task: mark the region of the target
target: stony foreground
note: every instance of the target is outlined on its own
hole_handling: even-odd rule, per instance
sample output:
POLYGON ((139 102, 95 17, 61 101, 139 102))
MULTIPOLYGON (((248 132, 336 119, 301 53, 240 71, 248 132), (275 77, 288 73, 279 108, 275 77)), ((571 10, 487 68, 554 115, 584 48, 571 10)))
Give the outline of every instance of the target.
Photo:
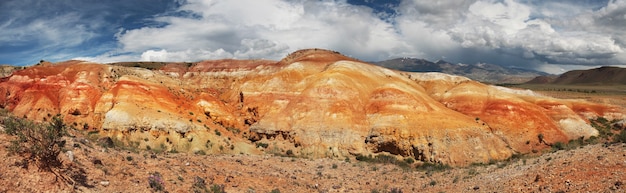
MULTIPOLYGON (((39 171, 33 164, 24 169, 20 163, 23 157, 9 156, 0 159, 0 192, 150 192, 156 189, 149 187, 149 176, 155 172, 160 172, 164 190, 168 192, 192 192, 194 183, 198 182, 197 177, 204 180, 208 190, 223 185, 225 192, 388 192, 392 190, 402 190, 402 192, 626 192, 626 145, 621 143, 588 145, 570 150, 562 150, 544 154, 540 156, 525 156, 507 161, 457 168, 426 171, 414 169, 416 164, 408 168, 390 164, 377 164, 353 160, 315 159, 307 159, 265 155, 196 155, 184 153, 158 153, 118 148, 105 148, 79 134, 72 138, 68 138, 68 150, 72 151, 74 161, 70 161, 67 153, 60 156, 63 161, 63 168, 71 172, 59 172, 74 179, 76 186, 71 186, 52 173, 39 171)), ((0 155, 6 155, 9 137, 5 134, 0 134, 0 155)))

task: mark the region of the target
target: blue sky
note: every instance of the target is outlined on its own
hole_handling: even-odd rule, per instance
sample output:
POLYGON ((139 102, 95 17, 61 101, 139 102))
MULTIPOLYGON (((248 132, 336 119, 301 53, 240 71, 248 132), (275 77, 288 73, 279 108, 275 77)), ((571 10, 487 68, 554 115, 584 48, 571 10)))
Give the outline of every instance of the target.
POLYGON ((100 62, 131 61, 194 61, 225 58, 252 59, 262 58, 278 60, 296 50, 306 48, 322 48, 334 50, 365 61, 377 61, 400 57, 424 58, 433 61, 441 59, 456 63, 490 63, 557 73, 573 69, 583 69, 606 65, 626 65, 626 0, 597 1, 581 0, 444 0, 434 1, 412 0, 324 0, 320 1, 292 0, 112 0, 2 0, 0 4, 0 58, 0 64, 31 65, 41 60, 58 61, 76 59, 100 62))

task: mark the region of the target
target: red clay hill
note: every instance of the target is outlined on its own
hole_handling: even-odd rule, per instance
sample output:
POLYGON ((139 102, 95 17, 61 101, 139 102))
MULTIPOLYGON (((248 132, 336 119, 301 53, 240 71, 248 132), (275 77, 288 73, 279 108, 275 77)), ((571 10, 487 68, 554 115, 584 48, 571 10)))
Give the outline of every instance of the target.
POLYGON ((506 159, 517 153, 525 153, 546 148, 549 144, 598 135, 598 131, 589 125, 588 119, 600 116, 610 119, 625 119, 624 108, 575 100, 556 99, 539 95, 530 91, 516 90, 484 84, 463 77, 437 73, 414 73, 395 71, 359 61, 332 51, 316 49, 296 51, 280 61, 256 60, 216 60, 191 63, 133 63, 101 64, 79 61, 70 61, 30 67, 16 72, 0 81, 0 106, 19 116, 43 122, 59 112, 67 122, 81 129, 96 131, 140 148, 166 151, 241 154, 281 153, 313 158, 327 157, 340 158, 385 152, 426 162, 435 162, 461 166, 472 163, 506 159))

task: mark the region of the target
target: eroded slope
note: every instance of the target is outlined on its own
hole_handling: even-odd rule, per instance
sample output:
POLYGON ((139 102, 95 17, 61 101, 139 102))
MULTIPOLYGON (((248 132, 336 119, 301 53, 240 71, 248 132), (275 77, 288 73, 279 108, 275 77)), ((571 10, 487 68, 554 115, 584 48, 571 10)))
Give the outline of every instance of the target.
POLYGON ((459 165, 505 159, 516 153, 524 153, 542 149, 555 142, 597 135, 597 131, 588 124, 587 119, 599 116, 615 119, 624 119, 623 109, 606 105, 570 100, 561 100, 537 95, 529 91, 518 91, 483 84, 461 77, 435 73, 410 73, 394 71, 358 61, 331 51, 312 49, 295 52, 281 61, 253 60, 221 60, 192 63, 158 64, 159 69, 151 70, 143 68, 72 61, 31 67, 14 73, 0 83, 0 104, 17 115, 37 120, 45 120, 58 113, 64 114, 66 121, 81 129, 94 130, 141 148, 185 152, 260 154, 264 151, 307 157, 341 157, 384 152, 428 162, 436 162, 459 165), (266 149, 256 144, 269 144, 266 149))

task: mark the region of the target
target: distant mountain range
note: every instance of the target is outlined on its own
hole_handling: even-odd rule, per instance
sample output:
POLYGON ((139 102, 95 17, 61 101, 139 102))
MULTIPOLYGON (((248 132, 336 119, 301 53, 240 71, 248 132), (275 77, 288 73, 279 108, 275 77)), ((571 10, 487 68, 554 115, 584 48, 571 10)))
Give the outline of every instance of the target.
POLYGON ((592 85, 626 85, 626 68, 615 67, 607 66, 602 67, 593 69, 585 70, 577 70, 569 71, 557 77, 553 76, 539 76, 528 82, 528 84, 569 84, 592 85))
POLYGON ((433 62, 424 59, 408 58, 398 58, 389 60, 372 63, 383 67, 402 71, 417 72, 439 72, 456 75, 464 76, 477 81, 491 83, 521 83, 526 82, 538 76, 545 76, 550 75, 547 73, 531 70, 515 68, 509 68, 498 65, 481 63, 479 64, 454 64, 441 60, 433 62))

